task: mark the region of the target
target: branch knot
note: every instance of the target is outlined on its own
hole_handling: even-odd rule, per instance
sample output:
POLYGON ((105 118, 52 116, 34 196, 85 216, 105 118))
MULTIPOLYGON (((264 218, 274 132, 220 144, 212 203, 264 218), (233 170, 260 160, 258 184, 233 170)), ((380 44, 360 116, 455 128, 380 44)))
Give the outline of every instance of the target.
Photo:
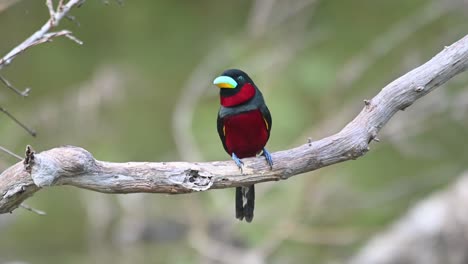
POLYGON ((35 166, 31 168, 31 175, 35 184, 39 187, 50 186, 54 184, 60 177, 70 177, 91 171, 95 164, 95 159, 89 152, 79 147, 67 146, 60 148, 56 148, 36 154, 35 159, 35 166))

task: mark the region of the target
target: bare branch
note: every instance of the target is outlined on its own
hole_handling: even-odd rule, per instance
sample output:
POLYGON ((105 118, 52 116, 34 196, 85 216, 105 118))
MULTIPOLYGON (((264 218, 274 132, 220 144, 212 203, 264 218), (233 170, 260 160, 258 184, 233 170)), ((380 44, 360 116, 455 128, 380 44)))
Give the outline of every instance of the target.
POLYGON ((468 35, 442 51, 423 65, 413 70, 389 84, 366 105, 356 118, 349 123, 339 132, 331 136, 291 149, 272 153, 275 165, 271 170, 263 158, 252 158, 244 159, 244 173, 240 173, 236 165, 231 161, 223 161, 196 163, 184 162, 138 162, 116 163, 96 160, 89 152, 81 148, 68 146, 56 148, 36 154, 30 152, 26 163, 18 163, 7 169, 0 176, 0 213, 10 212, 18 207, 20 203, 42 187, 57 185, 69 185, 106 193, 126 193, 143 192, 176 194, 248 185, 269 181, 283 180, 295 175, 314 170, 337 163, 357 158, 365 154, 369 149, 369 144, 377 134, 396 112, 403 110, 420 98, 468 68, 468 35))
POLYGON ((23 52, 27 49, 38 44, 50 41, 54 37, 65 35, 66 36, 71 35, 71 31, 66 31, 69 33, 64 33, 64 31, 59 32, 53 33, 48 33, 53 27, 57 26, 62 19, 66 16, 73 7, 79 5, 83 0, 72 0, 68 1, 64 6, 61 0, 61 4, 62 3, 56 11, 53 10, 52 1, 50 0, 46 0, 46 5, 48 6, 49 12, 51 17, 41 28, 28 38, 9 52, 4 57, 0 59, 0 69, 10 64, 15 57, 23 52))
POLYGON ((33 208, 26 204, 22 203, 21 205, 20 203, 20 207, 24 209, 34 213, 42 216, 47 215, 47 213, 43 211, 33 208))
POLYGON ((72 35, 71 31, 67 30, 63 30, 56 32, 52 32, 44 34, 41 38, 31 44, 31 46, 33 46, 47 42, 51 42, 53 39, 54 38, 61 36, 64 36, 70 39, 80 45, 84 44, 83 43, 83 42, 79 40, 75 37, 72 35))
POLYGON ((79 45, 83 45, 83 41, 80 40, 73 35, 72 35, 70 31, 68 34, 65 34, 65 38, 66 37, 71 40, 73 41, 79 45))
POLYGON ((56 12, 61 12, 63 7, 64 1, 65 0, 59 0, 59 2, 57 6, 56 12))
POLYGON ((22 160, 24 159, 20 156, 9 150, 4 147, 0 146, 0 150, 20 160, 22 160))
POLYGON ((5 114, 17 124, 27 131, 31 136, 35 137, 37 134, 35 130, 28 127, 16 118, 4 108, 0 106, 0 112, 3 112, 5 114))
POLYGON ((21 91, 14 87, 7 79, 0 75, 0 80, 4 85, 12 90, 19 95, 23 97, 25 97, 29 95, 30 89, 31 88, 27 88, 23 91, 21 91))
POLYGON ((55 17, 55 13, 52 0, 46 0, 46 5, 49 11, 50 18, 49 22, 50 21, 52 27, 55 27, 56 25, 55 17))

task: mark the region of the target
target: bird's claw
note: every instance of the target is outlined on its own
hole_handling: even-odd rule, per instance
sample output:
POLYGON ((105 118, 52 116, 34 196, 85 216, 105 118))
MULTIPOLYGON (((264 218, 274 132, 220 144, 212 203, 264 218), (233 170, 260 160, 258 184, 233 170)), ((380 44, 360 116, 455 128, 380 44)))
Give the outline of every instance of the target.
POLYGON ((267 150, 266 148, 263 148, 263 155, 264 155, 266 159, 268 164, 269 164, 271 170, 272 168, 273 170, 273 160, 271 155, 267 150))
POLYGON ((244 164, 242 160, 237 157, 235 153, 232 153, 232 158, 235 162, 239 169, 240 169, 241 173, 243 173, 243 166, 244 164))

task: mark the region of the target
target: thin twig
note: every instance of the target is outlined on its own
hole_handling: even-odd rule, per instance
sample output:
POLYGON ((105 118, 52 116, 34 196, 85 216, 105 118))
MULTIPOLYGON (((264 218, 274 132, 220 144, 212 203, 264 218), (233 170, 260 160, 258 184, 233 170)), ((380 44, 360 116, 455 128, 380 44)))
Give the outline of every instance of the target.
POLYGON ((57 6, 56 12, 61 12, 62 11, 63 5, 64 0, 59 0, 59 2, 57 6))
POLYGON ((77 20, 75 16, 70 15, 66 15, 66 18, 70 21, 76 24, 76 26, 80 27, 81 25, 78 20, 77 20))
POLYGON ((82 46, 83 42, 72 35, 71 31, 67 30, 62 30, 57 32, 52 32, 44 34, 43 37, 37 40, 33 43, 30 45, 32 46, 51 41, 55 38, 60 36, 64 36, 72 40, 78 44, 82 46))
POLYGON ((52 0, 46 0, 46 5, 49 11, 50 18, 49 22, 50 21, 52 27, 55 27, 56 25, 55 17, 55 13, 52 0))
MULTIPOLYGON (((14 48, 2 58, 0 60, 0 70, 11 63, 14 58, 28 49, 39 44, 51 41, 54 38, 60 36, 65 36, 71 40, 82 46, 83 42, 73 36, 71 32, 67 30, 63 30, 58 32, 47 33, 51 28, 56 27, 62 18, 67 16, 71 8, 82 3, 82 0, 71 0, 64 6, 64 0, 59 1, 56 12, 54 9, 52 0, 46 0, 46 5, 48 8, 50 16, 49 20, 37 31, 23 42, 14 48)), ((22 92, 17 89, 6 79, 0 76, 0 79, 5 85, 16 93, 24 97, 28 95, 31 88, 27 88, 22 92)), ((32 135, 35 136, 35 132, 19 122, 7 112, 3 111, 25 129, 32 135)))
POLYGON ((42 216, 47 215, 47 213, 41 210, 36 209, 31 207, 24 203, 23 203, 19 205, 21 206, 19 207, 23 207, 22 208, 34 213, 42 216))
POLYGON ((27 131, 31 136, 35 137, 37 135, 35 130, 28 127, 24 124, 21 122, 10 113, 4 108, 0 106, 0 111, 4 113, 5 114, 17 124, 27 131))
POLYGON ((24 160, 23 159, 22 157, 7 149, 1 146, 0 145, 0 150, 20 160, 24 160))
POLYGON ((66 37, 71 40, 78 44, 79 45, 83 45, 83 41, 80 40, 70 33, 69 34, 65 34, 65 38, 66 37))
MULTIPOLYGON (((4 56, 0 60, 0 70, 4 67, 10 64, 14 58, 23 52, 27 49, 38 44, 43 43, 49 41, 53 37, 64 35, 68 35, 72 33, 70 31, 68 34, 46 35, 53 27, 57 26, 62 19, 67 16, 67 15, 73 7, 77 6, 82 3, 82 0, 69 0, 66 4, 62 5, 60 9, 56 12, 49 8, 49 13, 53 13, 47 22, 37 31, 20 44, 14 48, 4 56)), ((46 4, 47 6, 51 5, 51 0, 47 0, 46 4)))
POLYGON ((7 79, 0 75, 0 81, 5 84, 4 85, 12 90, 19 95, 23 97, 24 97, 28 96, 31 89, 26 87, 24 91, 21 91, 13 86, 7 79))

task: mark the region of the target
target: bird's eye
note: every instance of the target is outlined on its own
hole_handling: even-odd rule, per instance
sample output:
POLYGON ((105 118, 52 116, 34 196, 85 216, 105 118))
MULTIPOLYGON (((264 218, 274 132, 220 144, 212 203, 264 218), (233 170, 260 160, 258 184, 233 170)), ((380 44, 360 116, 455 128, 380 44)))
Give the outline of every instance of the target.
POLYGON ((240 81, 244 81, 244 77, 242 76, 240 76, 236 78, 238 79, 236 80, 240 81))

